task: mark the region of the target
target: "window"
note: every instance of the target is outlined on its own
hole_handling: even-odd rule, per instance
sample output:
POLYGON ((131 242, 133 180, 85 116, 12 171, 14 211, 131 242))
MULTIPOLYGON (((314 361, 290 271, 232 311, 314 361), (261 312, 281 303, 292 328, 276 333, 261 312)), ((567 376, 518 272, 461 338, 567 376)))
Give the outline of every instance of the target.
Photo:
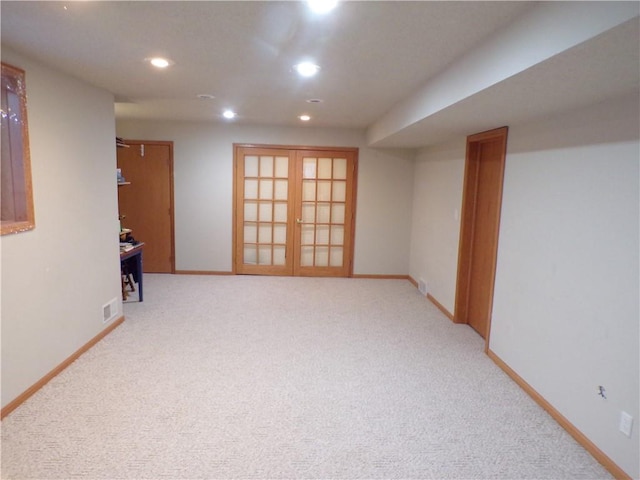
POLYGON ((21 69, 2 63, 1 68, 1 109, 0 113, 1 137, 1 163, 0 167, 1 179, 0 189, 1 195, 1 231, 2 235, 32 230, 35 226, 30 164, 26 100, 25 73, 21 69))

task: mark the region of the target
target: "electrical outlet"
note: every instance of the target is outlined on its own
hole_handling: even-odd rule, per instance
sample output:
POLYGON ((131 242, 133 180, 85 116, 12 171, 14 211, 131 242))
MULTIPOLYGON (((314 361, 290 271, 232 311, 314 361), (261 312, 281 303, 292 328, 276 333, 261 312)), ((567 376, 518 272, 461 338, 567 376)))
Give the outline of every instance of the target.
POLYGON ((620 416, 619 430, 628 437, 631 437, 632 428, 633 424, 633 417, 629 414, 627 412, 621 411, 620 416))
POLYGON ((426 283, 423 279, 419 279, 418 284, 418 289, 422 295, 427 295, 427 287, 426 283))

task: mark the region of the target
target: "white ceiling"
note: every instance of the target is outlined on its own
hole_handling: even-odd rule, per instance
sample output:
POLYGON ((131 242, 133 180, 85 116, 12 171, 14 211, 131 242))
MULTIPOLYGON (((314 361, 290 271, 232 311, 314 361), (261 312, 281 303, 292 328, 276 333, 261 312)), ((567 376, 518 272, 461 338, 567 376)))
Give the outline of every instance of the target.
MULTIPOLYGON (((0 1, 2 44, 116 95, 116 118, 189 120, 222 122, 221 109, 231 107, 240 114, 233 122, 258 125, 301 125, 296 116, 306 112, 313 117, 308 126, 367 128, 452 63, 526 12, 536 2, 514 2, 346 1, 326 17, 313 17, 303 2, 294 1, 66 2, 0 1), (322 67, 316 78, 300 79, 290 70, 293 64, 309 57, 322 67), (143 59, 158 55, 169 57, 175 64, 164 72, 153 69, 143 59), (197 94, 214 94, 214 100, 198 100, 197 94), (323 98, 323 104, 308 104, 306 99, 323 98)), ((570 50, 420 122, 381 142, 380 146, 413 147, 435 142, 464 129, 479 131, 533 115, 538 116, 639 88, 640 76, 633 59, 638 57, 638 24, 637 20, 570 50), (496 105, 504 107, 497 116, 496 105)))

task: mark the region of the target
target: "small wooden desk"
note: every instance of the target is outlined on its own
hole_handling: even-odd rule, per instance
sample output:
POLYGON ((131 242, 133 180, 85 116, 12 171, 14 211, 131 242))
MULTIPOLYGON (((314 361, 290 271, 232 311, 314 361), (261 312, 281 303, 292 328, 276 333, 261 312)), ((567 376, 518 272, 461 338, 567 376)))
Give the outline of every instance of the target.
POLYGON ((139 302, 143 302, 143 269, 142 265, 143 257, 143 249, 144 243, 139 243, 130 250, 120 252, 121 268, 121 273, 122 275, 124 262, 135 257, 135 262, 127 262, 128 272, 132 274, 136 283, 138 284, 138 292, 139 302))

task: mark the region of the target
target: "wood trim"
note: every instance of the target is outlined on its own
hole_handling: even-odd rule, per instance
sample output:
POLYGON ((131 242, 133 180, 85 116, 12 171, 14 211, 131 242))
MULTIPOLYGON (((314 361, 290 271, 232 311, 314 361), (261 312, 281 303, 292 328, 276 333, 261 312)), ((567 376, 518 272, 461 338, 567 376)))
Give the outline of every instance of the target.
POLYGON ((497 264, 500 228, 502 208, 502 200, 504 185, 504 175, 506 163, 506 158, 508 131, 508 127, 507 126, 481 133, 471 137, 475 141, 483 139, 485 134, 491 137, 498 135, 502 137, 503 145, 500 168, 500 187, 497 193, 497 201, 499 206, 496 219, 495 244, 495 251, 494 260, 492 264, 491 279, 492 277, 491 288, 491 295, 489 303, 489 313, 486 330, 485 345, 485 352, 488 352, 490 339, 493 305, 497 264))
POLYGON ((2 62, 1 65, 2 75, 10 75, 19 79, 22 87, 17 92, 19 98, 21 127, 22 158, 21 165, 23 172, 24 203, 26 212, 26 218, 22 220, 11 219, 0 221, 0 235, 21 233, 35 229, 35 218, 31 161, 28 120, 27 97, 25 76, 26 74, 24 70, 15 66, 2 62))
POLYGON ((237 269, 236 265, 237 261, 237 247, 238 241, 237 218, 238 201, 237 197, 239 193, 237 185, 238 179, 238 167, 241 145, 237 144, 233 144, 233 168, 232 172, 233 176, 232 185, 232 210, 231 214, 232 222, 232 273, 237 275, 237 269))
MULTIPOLYGON (((451 313, 441 304, 428 292, 425 297, 430 301, 446 316, 452 321, 454 321, 454 317, 452 313, 451 313)), ((410 275, 406 278, 417 288, 419 287, 418 282, 410 275)))
POLYGON ((358 176, 359 170, 359 149, 357 148, 350 149, 349 147, 342 150, 348 152, 353 151, 353 168, 351 180, 348 184, 350 185, 351 189, 351 208, 348 213, 351 217, 350 233, 349 264, 347 268, 347 277, 353 277, 353 271, 355 254, 356 232, 357 197, 358 176))
POLYGON ((622 480, 631 480, 632 477, 628 475, 610 458, 542 396, 499 357, 492 350, 487 349, 486 353, 494 362, 500 368, 517 384, 563 428, 607 470, 617 479, 622 480))
POLYGON ((454 310, 454 323, 467 323, 467 313, 468 296, 470 280, 470 269, 471 259, 468 253, 470 249, 470 245, 473 233, 471 227, 474 223, 474 210, 476 192, 476 188, 471 189, 470 185, 475 185, 475 181, 477 174, 472 167, 476 164, 469 161, 471 154, 469 150, 470 145, 467 139, 467 147, 464 173, 462 206, 461 206, 458 259, 457 264, 457 279, 454 310))
POLYGON ((504 174, 506 159, 506 147, 508 132, 508 126, 498 128, 468 136, 466 154, 459 242, 457 279, 453 321, 457 323, 468 323, 468 309, 472 256, 471 247, 474 236, 475 215, 477 194, 477 185, 479 162, 475 161, 479 153, 479 147, 482 142, 497 138, 502 139, 503 147, 500 163, 500 184, 496 194, 499 207, 497 213, 492 266, 491 271, 490 296, 488 308, 488 316, 485 334, 485 352, 488 352, 491 326, 491 318, 497 261, 498 243, 504 174))
POLYGON ((406 275, 398 275, 376 274, 353 274, 350 278, 361 279, 398 279, 407 280, 411 281, 410 276, 406 275))
POLYGON ((242 148, 255 148, 278 149, 293 150, 330 151, 353 152, 358 153, 358 147, 317 146, 295 145, 266 144, 255 144, 233 143, 234 150, 239 147, 242 148))
POLYGON ((16 398, 1 409, 0 416, 1 420, 17 408, 51 380, 64 370, 87 351, 124 322, 125 317, 121 316, 112 323, 60 364, 39 380, 16 398))
POLYGON ((189 275, 217 275, 222 276, 235 275, 235 273, 231 271, 220 271, 186 270, 176 270, 174 274, 189 275))
POLYGON ((453 322, 454 321, 454 317, 452 313, 451 313, 440 303, 429 293, 428 292, 426 296, 428 300, 429 300, 446 316, 453 322))
POLYGON ((170 170, 170 211, 171 233, 171 272, 175 273, 176 268, 175 261, 176 257, 175 248, 175 208, 174 185, 174 145, 173 141, 168 141, 170 152, 169 166, 170 170))

